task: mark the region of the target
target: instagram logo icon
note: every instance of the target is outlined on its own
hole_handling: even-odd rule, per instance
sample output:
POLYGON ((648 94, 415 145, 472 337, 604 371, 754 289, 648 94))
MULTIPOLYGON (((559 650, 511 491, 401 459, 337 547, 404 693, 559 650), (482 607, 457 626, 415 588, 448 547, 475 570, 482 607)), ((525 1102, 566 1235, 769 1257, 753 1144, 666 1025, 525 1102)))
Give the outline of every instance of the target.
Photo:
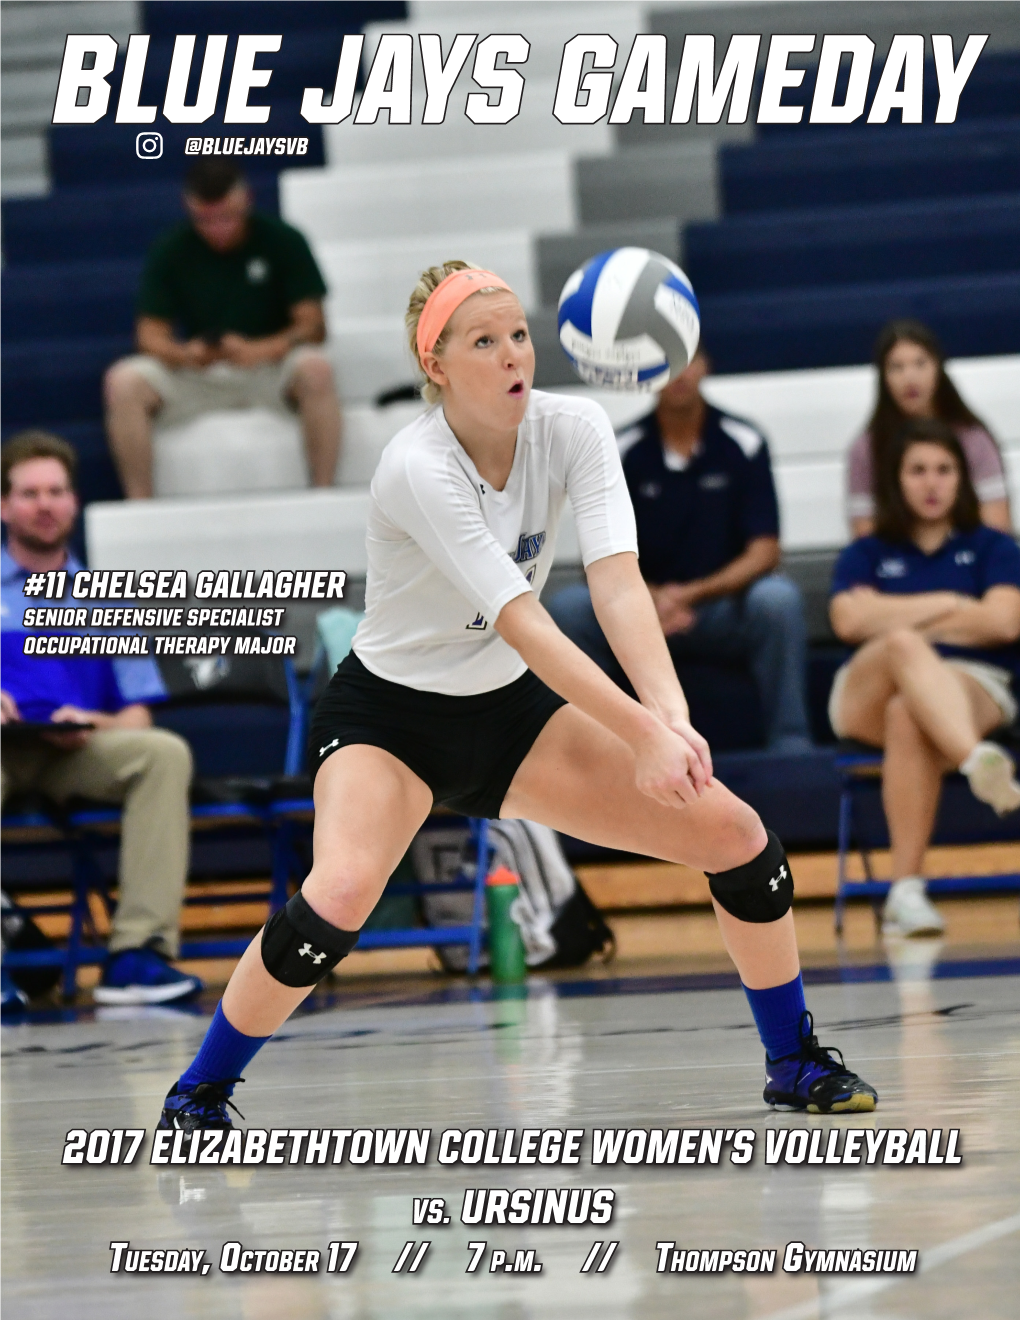
POLYGON ((163 139, 160 133, 151 131, 138 134, 136 138, 136 156, 141 159, 159 159, 163 153, 163 139))

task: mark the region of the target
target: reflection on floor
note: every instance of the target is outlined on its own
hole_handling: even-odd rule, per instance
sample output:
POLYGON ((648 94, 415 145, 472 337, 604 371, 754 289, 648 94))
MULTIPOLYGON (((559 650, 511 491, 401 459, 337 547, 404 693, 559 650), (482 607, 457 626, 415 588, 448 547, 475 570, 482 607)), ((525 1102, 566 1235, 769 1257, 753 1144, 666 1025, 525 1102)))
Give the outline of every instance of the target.
POLYGON ((1020 1158, 1015 1120, 1020 1071, 1020 949, 1015 898, 944 902, 946 940, 882 943, 869 908, 853 908, 843 944, 835 944, 829 906, 798 907, 797 922, 819 1034, 879 1089, 878 1112, 834 1119, 768 1111, 760 1102, 763 1056, 708 911, 616 916, 617 962, 531 980, 526 997, 493 997, 486 986, 381 964, 382 955, 364 955, 285 1027, 250 1067, 237 1099, 247 1129, 430 1129, 428 1165, 150 1166, 147 1155, 161 1098, 202 1038, 202 1017, 169 1009, 48 1012, 3 1029, 4 1303, 18 1319, 135 1320, 140 1316, 241 1320, 392 1320, 660 1319, 733 1320, 1013 1320, 1017 1313, 1020 1158), (944 1156, 950 1130, 957 1129, 960 1164, 765 1164, 768 1133, 796 1127, 820 1132, 819 1161, 832 1131, 927 1130, 944 1156), (610 1222, 558 1225, 461 1222, 468 1189, 612 1189, 610 1222), (504 1130, 583 1128, 579 1165, 440 1164, 435 1156, 441 1134, 457 1128, 504 1130), (721 1129, 719 1164, 591 1164, 594 1129, 721 1129), (788 1242, 808 1247, 919 1250, 919 1267, 908 1274, 786 1273, 781 1266, 788 1242), (75 1129, 145 1128, 142 1151, 132 1167, 60 1164, 66 1133, 75 1129), (658 1242, 686 1250, 777 1251, 773 1272, 657 1273, 658 1242), (323 1269, 312 1275, 224 1273, 220 1250, 230 1241, 252 1249, 321 1251, 323 1269), (111 1272, 110 1242, 130 1242, 132 1250, 205 1251, 208 1275, 111 1272), (534 1253, 542 1273, 492 1268, 492 1251, 534 1253), (329 1242, 359 1243, 348 1274, 325 1273, 329 1242), (581 1272, 595 1242, 619 1243, 606 1270, 581 1272), (733 1133, 754 1132, 752 1163, 730 1164, 733 1133), (428 1199, 441 1200, 440 1222, 428 1223, 428 1199), (393 1270, 407 1242, 417 1243, 398 1273, 393 1270), (482 1242, 487 1245, 474 1274, 466 1268, 482 1242), (413 1274, 409 1268, 424 1241, 431 1243, 413 1274))

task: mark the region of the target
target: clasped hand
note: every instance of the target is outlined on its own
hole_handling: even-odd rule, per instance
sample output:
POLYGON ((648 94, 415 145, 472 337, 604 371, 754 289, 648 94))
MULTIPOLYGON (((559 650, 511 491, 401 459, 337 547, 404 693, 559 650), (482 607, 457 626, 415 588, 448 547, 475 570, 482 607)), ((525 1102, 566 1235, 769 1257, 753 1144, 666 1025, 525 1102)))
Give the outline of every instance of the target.
POLYGON ((704 737, 684 718, 672 717, 665 721, 657 721, 657 726, 635 750, 636 760, 635 778, 638 790, 664 805, 677 808, 694 803, 714 781, 710 749, 704 737))

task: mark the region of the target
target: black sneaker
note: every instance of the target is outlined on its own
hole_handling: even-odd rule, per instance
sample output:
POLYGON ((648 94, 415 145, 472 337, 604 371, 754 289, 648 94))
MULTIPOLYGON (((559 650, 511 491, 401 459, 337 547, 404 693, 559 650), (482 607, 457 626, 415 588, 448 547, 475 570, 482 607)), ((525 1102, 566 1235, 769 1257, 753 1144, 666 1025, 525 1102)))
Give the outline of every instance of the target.
POLYGON ((213 1129, 228 1130, 232 1128, 232 1121, 227 1111, 228 1107, 244 1117, 231 1100, 228 1088, 245 1079, 235 1078, 212 1082, 205 1082, 182 1088, 177 1083, 173 1086, 167 1096, 157 1128, 179 1130, 188 1134, 201 1129, 213 1129))
POLYGON ((813 1016, 805 1009, 800 1022, 801 1049, 799 1053, 775 1060, 766 1058, 766 1084, 762 1097, 769 1105, 782 1110, 805 1110, 811 1113, 871 1112, 876 1108, 878 1097, 874 1089, 846 1067, 841 1050, 830 1047, 821 1047, 813 1033, 813 1016))

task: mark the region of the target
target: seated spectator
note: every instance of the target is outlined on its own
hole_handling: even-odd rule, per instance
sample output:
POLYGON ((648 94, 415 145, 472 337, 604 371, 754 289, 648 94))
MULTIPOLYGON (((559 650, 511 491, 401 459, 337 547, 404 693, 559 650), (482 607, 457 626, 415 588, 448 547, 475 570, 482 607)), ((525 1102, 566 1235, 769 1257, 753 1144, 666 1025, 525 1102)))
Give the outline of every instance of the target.
POLYGON ((188 863, 191 750, 177 734, 153 727, 148 705, 165 699, 166 692, 154 660, 25 656, 24 607, 39 603, 22 595, 28 573, 65 569, 69 576, 82 567, 67 550, 77 512, 74 450, 62 439, 32 430, 10 440, 0 454, 0 511, 9 539, 0 554, 3 667, 0 720, 5 727, 16 721, 92 724, 92 731, 27 734, 3 739, 2 800, 14 792, 38 792, 59 803, 77 795, 122 806, 119 897, 100 985, 94 990, 97 1002, 120 1004, 168 1002, 197 992, 202 983, 169 965, 179 948, 179 917, 188 863))
POLYGON ((252 195, 238 167, 228 160, 202 160, 188 173, 183 198, 190 219, 160 237, 149 252, 138 300, 137 341, 141 354, 116 362, 105 375, 104 390, 109 443, 127 498, 151 498, 153 491, 152 425, 157 414, 165 425, 181 424, 211 410, 258 407, 297 411, 301 419, 312 486, 331 486, 334 481, 341 431, 340 408, 328 359, 314 347, 326 339, 322 299, 327 289, 304 236, 290 225, 252 210, 252 195))
POLYGON ((860 649, 835 675, 828 712, 835 733, 884 749, 882 793, 891 840, 893 881, 884 909, 886 929, 905 935, 940 933, 944 922, 925 894, 923 863, 935 820, 944 772, 960 769, 974 794, 1003 815, 1020 807, 1020 792, 1011 758, 1001 746, 984 740, 991 731, 1014 722, 1018 708, 1014 690, 1020 671, 1020 550, 1010 536, 981 524, 978 503, 959 439, 948 424, 934 420, 912 423, 894 455, 893 479, 879 487, 876 533, 853 543, 842 552, 834 569, 831 620, 838 637, 860 649))
POLYGON ((878 398, 866 431, 856 438, 849 449, 847 464, 847 514, 853 537, 869 536, 875 529, 875 490, 905 424, 912 419, 938 419, 949 424, 960 441, 973 485, 979 500, 981 522, 1006 532, 1012 531, 1008 494, 1002 457, 996 442, 981 420, 966 405, 945 369, 944 355, 935 334, 926 326, 913 320, 897 320, 885 325, 876 342, 874 357, 878 372, 878 398))
MULTIPOLYGON (((660 393, 656 410, 620 436, 624 470, 636 514, 640 563, 674 660, 733 658, 745 659, 759 690, 770 750, 798 753, 811 747, 805 697, 805 629, 802 600, 796 584, 774 572, 780 560, 778 509, 766 440, 756 428, 705 403, 699 386, 711 367, 700 349, 691 364, 660 393)), ((559 592, 548 607, 560 628, 617 682, 624 680, 596 618, 587 587, 580 585, 559 592)))

